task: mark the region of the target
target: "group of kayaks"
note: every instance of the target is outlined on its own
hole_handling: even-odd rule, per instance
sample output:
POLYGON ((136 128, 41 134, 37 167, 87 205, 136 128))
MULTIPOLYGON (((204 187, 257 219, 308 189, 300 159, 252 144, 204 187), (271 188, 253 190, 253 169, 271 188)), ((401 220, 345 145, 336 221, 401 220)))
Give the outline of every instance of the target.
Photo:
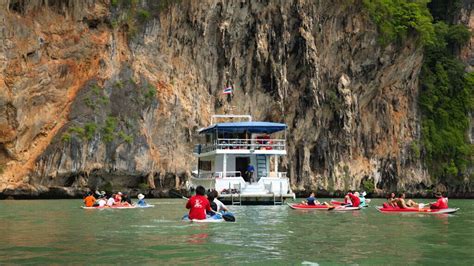
POLYGON ((118 205, 108 206, 98 207, 100 206, 89 207, 81 206, 82 209, 96 210, 107 209, 127 209, 146 208, 152 208, 155 206, 153 205, 148 204, 146 205, 118 205))
MULTIPOLYGON (((331 201, 331 206, 321 204, 313 205, 309 205, 302 203, 290 203, 286 204, 292 209, 297 210, 309 210, 330 211, 334 211, 338 212, 343 211, 357 211, 363 209, 363 207, 356 207, 344 206, 344 202, 331 201)), ((454 213, 459 210, 459 208, 431 209, 406 208, 404 209, 396 207, 388 207, 377 206, 376 209, 382 213, 410 213, 433 214, 447 214, 454 213)), ((189 219, 188 215, 182 216, 182 221, 186 222, 201 223, 209 223, 232 222, 236 221, 234 214, 230 212, 223 211, 210 216, 203 220, 189 219)), ((155 206, 148 204, 143 206, 138 205, 103 207, 80 207, 84 209, 125 209, 150 208, 155 206)))
MULTIPOLYGON (((344 202, 331 201, 331 206, 326 205, 322 204, 313 205, 309 205, 301 203, 288 203, 289 207, 296 210, 318 210, 325 211, 323 210, 330 211, 357 211, 363 209, 363 207, 353 207, 343 206, 344 202)), ((388 207, 377 206, 376 209, 382 213, 411 213, 434 214, 447 214, 454 213, 460 209, 458 208, 432 209, 426 208, 408 208, 388 207)))

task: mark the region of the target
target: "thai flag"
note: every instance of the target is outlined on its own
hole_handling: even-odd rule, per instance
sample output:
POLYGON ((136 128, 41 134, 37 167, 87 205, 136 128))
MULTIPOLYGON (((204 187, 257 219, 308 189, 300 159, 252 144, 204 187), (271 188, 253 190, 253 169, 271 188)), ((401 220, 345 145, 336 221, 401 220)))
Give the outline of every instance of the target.
POLYGON ((231 86, 228 87, 223 90, 223 94, 232 94, 233 90, 231 86))

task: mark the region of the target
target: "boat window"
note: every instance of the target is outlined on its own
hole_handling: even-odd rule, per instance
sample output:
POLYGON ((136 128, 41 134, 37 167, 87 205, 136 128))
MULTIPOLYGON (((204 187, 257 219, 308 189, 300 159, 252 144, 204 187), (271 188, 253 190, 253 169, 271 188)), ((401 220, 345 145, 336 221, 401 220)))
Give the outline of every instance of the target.
POLYGON ((200 170, 211 171, 211 161, 199 161, 199 168, 200 170))

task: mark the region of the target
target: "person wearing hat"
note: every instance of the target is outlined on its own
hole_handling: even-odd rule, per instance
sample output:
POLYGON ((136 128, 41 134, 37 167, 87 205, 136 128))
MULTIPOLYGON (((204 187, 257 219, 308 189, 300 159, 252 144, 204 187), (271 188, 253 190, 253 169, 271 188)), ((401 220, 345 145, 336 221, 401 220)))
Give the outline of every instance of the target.
POLYGON ((368 205, 366 201, 365 197, 367 193, 364 191, 361 193, 360 193, 359 197, 360 201, 360 205, 358 206, 364 207, 368 207, 368 205))
POLYGON ((145 202, 144 198, 146 197, 144 195, 140 193, 137 197, 138 199, 137 205, 140 206, 145 206, 149 205, 145 202))
POLYGON ((434 203, 430 203, 430 209, 444 209, 448 208, 448 199, 443 197, 442 194, 443 193, 437 192, 436 191, 435 196, 437 199, 438 200, 434 203))
POLYGON ((122 196, 123 195, 122 192, 117 192, 119 193, 115 194, 114 199, 116 205, 120 205, 121 204, 122 196))

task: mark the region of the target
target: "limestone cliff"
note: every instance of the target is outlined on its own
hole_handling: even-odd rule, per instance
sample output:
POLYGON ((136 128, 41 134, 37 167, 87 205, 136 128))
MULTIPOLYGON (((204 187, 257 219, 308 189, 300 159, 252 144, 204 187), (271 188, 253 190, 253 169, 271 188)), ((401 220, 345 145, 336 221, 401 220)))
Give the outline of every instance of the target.
POLYGON ((73 196, 87 187, 136 187, 145 182, 159 191, 183 187, 195 162, 191 153, 198 128, 209 124, 211 114, 219 113, 250 114, 256 119, 288 123, 288 156, 280 165, 288 171, 293 188, 297 190, 341 191, 375 185, 377 190, 403 190, 419 192, 432 185, 428 173, 421 165, 416 150, 419 133, 417 102, 418 78, 423 55, 413 38, 400 45, 379 46, 376 28, 362 8, 360 1, 315 1, 311 0, 251 1, 125 1, 76 1, 72 0, 26 1, 9 0, 3 3, 0 14, 0 162, 2 169, 0 188, 4 195, 46 195, 57 188, 73 196), (221 95, 222 88, 232 85, 235 92, 230 96, 221 95))

